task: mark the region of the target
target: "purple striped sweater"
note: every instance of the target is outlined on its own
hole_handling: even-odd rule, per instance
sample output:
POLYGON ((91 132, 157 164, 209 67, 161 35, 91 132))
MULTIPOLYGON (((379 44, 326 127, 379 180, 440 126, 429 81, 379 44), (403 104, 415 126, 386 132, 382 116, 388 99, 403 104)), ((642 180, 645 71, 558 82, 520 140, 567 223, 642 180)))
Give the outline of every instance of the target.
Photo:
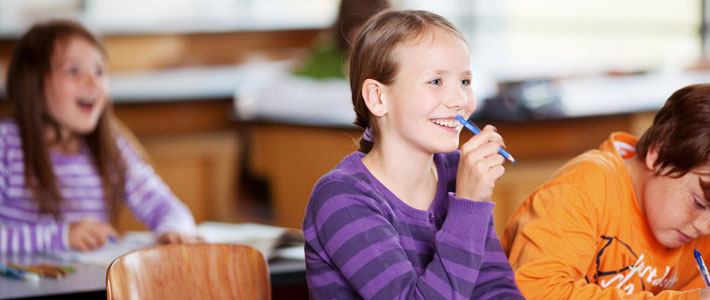
MULTIPOLYGON (((32 198, 32 194, 25 184, 23 154, 18 126, 13 119, 0 120, 0 254, 48 252, 68 249, 68 225, 87 217, 106 222, 109 222, 109 212, 104 200, 100 177, 92 161, 88 147, 84 143, 79 154, 50 153, 61 194, 64 198, 61 208, 63 217, 61 221, 57 221, 50 215, 38 213, 38 206, 32 198)), ((118 147, 127 165, 126 180, 126 205, 138 219, 157 234, 167 232, 194 233, 194 220, 188 208, 178 200, 162 180, 154 172, 151 166, 142 161, 126 139, 118 137, 117 142, 118 147)))
POLYGON ((439 180, 435 198, 428 211, 414 209, 400 200, 371 174, 360 160, 365 153, 355 152, 346 157, 337 167, 319 180, 315 186, 307 208, 303 226, 306 242, 307 280, 312 299, 524 299, 515 285, 513 273, 494 230, 491 202, 476 202, 455 197, 454 193, 459 155, 459 151, 446 154, 434 154, 439 180))

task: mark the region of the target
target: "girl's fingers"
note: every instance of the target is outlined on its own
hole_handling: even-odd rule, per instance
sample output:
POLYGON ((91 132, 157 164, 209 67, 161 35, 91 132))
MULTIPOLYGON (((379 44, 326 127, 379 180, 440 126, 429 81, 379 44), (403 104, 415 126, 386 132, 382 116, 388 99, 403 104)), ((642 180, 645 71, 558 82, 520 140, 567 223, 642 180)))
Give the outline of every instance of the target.
POLYGON ((178 238, 175 233, 163 233, 159 238, 159 243, 164 244, 171 244, 176 243, 178 242, 178 238))
POLYGON ((100 243, 100 238, 92 231, 94 230, 88 230, 83 233, 81 240, 83 245, 85 249, 85 251, 91 250, 97 247, 100 243))
POLYGON ((477 165, 478 173, 483 175, 485 179, 494 182, 503 175, 504 169, 502 165, 505 159, 500 155, 495 154, 484 158, 479 161, 477 165))
POLYGON ((102 246, 108 242, 109 236, 106 230, 102 227, 98 227, 92 232, 94 239, 95 243, 94 244, 94 248, 97 248, 102 246))
POLYGON ((180 241, 180 237, 179 235, 174 233, 169 233, 171 234, 167 234, 167 243, 172 244, 179 243, 180 241))
POLYGON ((101 222, 94 221, 93 224, 87 224, 87 236, 90 236, 89 245, 92 249, 100 247, 104 245, 108 242, 111 237, 116 238, 119 236, 114 228, 108 224, 101 222))
POLYGON ((85 242, 81 241, 78 244, 74 245, 74 248, 79 251, 81 252, 85 252, 88 251, 88 248, 85 242))
POLYGON ((484 126, 483 130, 490 130, 496 132, 497 132, 497 128, 495 126, 488 124, 484 126))
POLYGON ((108 237, 112 237, 117 240, 120 236, 118 232, 110 225, 106 223, 100 223, 101 227, 100 226, 101 231, 106 238, 108 239, 108 237))
POLYGON ((495 180, 499 179, 504 173, 505 172, 505 168, 501 165, 499 165, 492 167, 489 171, 489 175, 495 180))
POLYGON ((483 158, 481 162, 482 167, 486 170, 499 166, 500 166, 505 162, 505 158, 501 155, 499 155, 496 151, 496 153, 483 158))
POLYGON ((466 142, 462 145, 461 149, 462 153, 465 153, 473 150, 487 143, 491 142, 496 143, 498 147, 505 147, 502 136, 497 133, 490 130, 481 131, 481 133, 472 137, 466 142))
POLYGON ((501 155, 498 155, 499 144, 492 142, 487 142, 474 149, 472 149, 466 152, 462 152, 462 157, 467 165, 474 164, 478 161, 488 157, 492 157, 499 156, 504 159, 501 155))

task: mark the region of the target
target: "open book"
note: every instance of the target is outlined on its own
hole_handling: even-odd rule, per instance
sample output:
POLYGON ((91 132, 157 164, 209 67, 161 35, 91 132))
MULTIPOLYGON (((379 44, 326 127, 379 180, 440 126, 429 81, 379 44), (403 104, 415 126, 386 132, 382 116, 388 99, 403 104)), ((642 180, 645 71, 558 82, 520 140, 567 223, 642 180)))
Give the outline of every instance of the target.
POLYGON ((206 221, 197 225, 197 234, 203 238, 206 242, 213 243, 231 243, 247 245, 253 247, 261 252, 264 257, 268 260, 275 258, 280 254, 288 258, 305 259, 305 254, 303 249, 304 237, 300 230, 274 226, 252 223, 242 223, 236 224, 206 221), (293 253, 299 251, 277 251, 277 249, 288 246, 299 247, 301 254, 293 253))
MULTIPOLYGON (((197 225, 197 235, 203 238, 207 243, 231 243, 247 245, 253 247, 261 252, 267 260, 279 257, 295 259, 305 259, 303 247, 304 238, 300 230, 252 223, 241 223, 237 224, 214 222, 204 222, 197 225), (282 246, 293 246, 288 248, 276 249, 282 246)), ((127 231, 118 242, 109 244, 97 250, 86 252, 72 251, 58 252, 46 254, 47 256, 67 262, 76 262, 103 266, 108 267, 113 260, 129 252, 140 249, 150 247, 156 244, 155 238, 152 232, 142 231, 127 231)))

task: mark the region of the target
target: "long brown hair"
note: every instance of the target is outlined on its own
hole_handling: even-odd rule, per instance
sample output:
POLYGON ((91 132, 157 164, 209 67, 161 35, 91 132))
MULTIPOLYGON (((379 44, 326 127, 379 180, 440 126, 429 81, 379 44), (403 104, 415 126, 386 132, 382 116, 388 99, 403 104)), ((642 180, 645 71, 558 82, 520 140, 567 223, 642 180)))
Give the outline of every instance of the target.
MULTIPOLYGON (((57 221, 62 218, 61 205, 62 199, 48 150, 50 141, 46 141, 44 131, 50 125, 58 134, 60 125, 50 117, 46 106, 45 91, 46 79, 51 70, 51 58, 56 49, 72 37, 82 38, 91 43, 106 57, 106 52, 98 39, 78 23, 65 20, 55 20, 33 26, 18 42, 10 63, 7 76, 7 96, 10 101, 13 115, 19 127, 24 159, 25 181, 38 204, 40 213, 51 214, 57 221)), ((122 202, 125 196, 125 163, 121 157, 116 143, 111 102, 109 101, 99 119, 96 128, 91 132, 83 136, 90 150, 95 165, 101 177, 105 200, 113 218, 117 211, 117 205, 122 202)))
MULTIPOLYGON (((413 10, 391 10, 381 12, 367 21, 360 32, 352 48, 349 67, 350 82, 353 104, 356 115, 355 125, 365 129, 369 127, 374 137, 378 133, 375 123, 371 121, 370 112, 366 105, 361 91, 364 81, 369 78, 386 85, 393 83, 398 71, 397 59, 392 54, 399 44, 408 41, 414 40, 429 32, 432 27, 441 28, 454 34, 463 41, 465 40, 462 34, 451 23, 441 16, 427 11, 413 10)), ((374 144, 361 138, 359 151, 367 153, 371 150, 374 144)))

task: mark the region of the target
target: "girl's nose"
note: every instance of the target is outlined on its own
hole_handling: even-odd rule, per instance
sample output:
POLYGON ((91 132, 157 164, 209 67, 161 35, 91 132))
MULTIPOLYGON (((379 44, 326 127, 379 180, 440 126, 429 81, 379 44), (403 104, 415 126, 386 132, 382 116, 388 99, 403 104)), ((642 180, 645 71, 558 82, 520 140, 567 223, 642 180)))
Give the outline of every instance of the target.
POLYGON ((466 95, 464 91, 460 89, 454 89, 452 88, 450 92, 448 94, 446 98, 446 102, 445 105, 450 108, 458 110, 464 109, 468 100, 466 95))
POLYGON ((83 77, 83 83, 88 87, 94 88, 95 87, 98 85, 100 80, 101 80, 98 76, 91 73, 86 73, 83 77))

